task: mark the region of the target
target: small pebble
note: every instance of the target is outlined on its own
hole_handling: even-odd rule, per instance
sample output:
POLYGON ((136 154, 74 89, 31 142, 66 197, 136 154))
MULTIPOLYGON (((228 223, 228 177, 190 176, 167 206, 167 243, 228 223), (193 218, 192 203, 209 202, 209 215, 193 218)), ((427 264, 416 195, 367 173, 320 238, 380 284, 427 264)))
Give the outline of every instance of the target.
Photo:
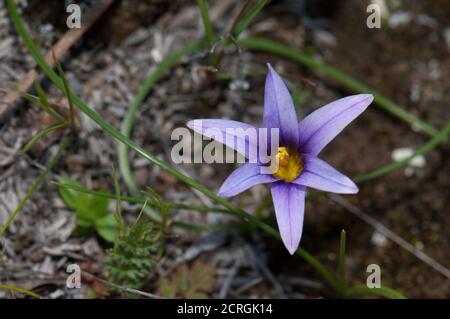
POLYGON ((389 18, 388 23, 389 27, 394 29, 400 26, 408 24, 411 22, 412 18, 410 13, 402 11, 398 11, 400 12, 395 12, 389 16, 389 18))
MULTIPOLYGON (((392 153, 392 159, 395 161, 401 161, 411 156, 414 152, 415 151, 411 148, 397 148, 399 149, 395 149, 392 153)), ((426 162, 425 157, 422 155, 418 155, 411 160, 408 165, 414 167, 422 168, 425 166, 426 162)))
POLYGON ((383 234, 378 231, 374 231, 372 234, 371 238, 371 242, 373 245, 381 247, 381 246, 385 246, 387 243, 387 239, 383 234))

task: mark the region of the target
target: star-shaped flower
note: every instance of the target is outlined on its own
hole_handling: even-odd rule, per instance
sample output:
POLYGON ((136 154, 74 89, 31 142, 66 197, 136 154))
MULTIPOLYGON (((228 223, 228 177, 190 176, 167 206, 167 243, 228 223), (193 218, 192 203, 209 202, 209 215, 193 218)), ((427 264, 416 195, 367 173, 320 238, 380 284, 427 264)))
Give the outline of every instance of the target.
MULTIPOLYGON (((284 244, 292 255, 297 250, 302 235, 306 189, 308 187, 323 191, 345 194, 358 193, 358 188, 352 180, 338 171, 318 157, 323 148, 352 121, 364 111, 373 100, 373 96, 369 94, 361 94, 345 97, 330 103, 311 113, 299 123, 291 96, 283 80, 272 67, 268 64, 269 71, 266 79, 265 88, 263 128, 279 130, 279 146, 278 151, 272 158, 277 161, 276 169, 269 174, 264 172, 263 167, 267 168, 267 164, 263 164, 258 161, 250 161, 240 166, 227 178, 217 194, 226 197, 234 196, 257 184, 269 184, 275 209, 276 217, 280 234, 284 244)), ((236 121, 216 119, 191 120, 186 125, 196 132, 217 140, 235 149, 249 159, 249 153, 257 154, 260 146, 243 133, 250 129, 257 129, 251 125, 236 121), (222 132, 224 137, 229 137, 231 133, 233 138, 217 138, 217 134, 208 133, 212 128, 214 132, 222 132), (236 147, 235 140, 239 140, 246 146, 244 151, 236 147)))

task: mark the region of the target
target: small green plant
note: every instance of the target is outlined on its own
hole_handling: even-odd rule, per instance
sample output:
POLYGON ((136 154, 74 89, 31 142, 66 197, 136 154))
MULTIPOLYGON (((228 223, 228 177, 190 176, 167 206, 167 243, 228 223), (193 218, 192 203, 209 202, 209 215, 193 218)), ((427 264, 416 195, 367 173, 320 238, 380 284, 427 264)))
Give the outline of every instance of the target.
POLYGON ((161 248, 161 244, 163 237, 158 224, 144 221, 142 215, 146 208, 147 200, 144 204, 139 215, 134 223, 130 226, 126 226, 121 211, 121 197, 118 177, 113 166, 113 176, 116 200, 116 209, 115 218, 118 225, 118 236, 113 248, 108 251, 109 259, 106 266, 110 279, 116 283, 131 288, 140 288, 145 280, 153 274, 154 267, 162 252, 161 248))
POLYGON ((159 290, 161 295, 168 298, 200 299, 206 299, 213 290, 214 286, 215 266, 200 261, 196 261, 190 269, 187 264, 183 264, 177 268, 176 272, 169 278, 161 278, 159 282, 159 290))
POLYGON ((154 268, 158 259, 159 243, 159 237, 155 224, 145 221, 139 216, 135 223, 128 227, 123 226, 119 227, 119 235, 113 248, 108 251, 110 259, 106 264, 108 275, 113 282, 131 288, 140 288, 145 279, 151 277, 154 268))
POLYGON ((60 179, 58 188, 61 197, 68 208, 75 211, 76 215, 77 226, 76 233, 80 235, 87 233, 94 230, 105 240, 112 243, 116 240, 118 231, 117 222, 113 214, 108 210, 109 202, 108 198, 88 194, 74 191, 62 185, 70 185, 78 187, 81 187, 81 184, 74 180, 68 177, 64 177, 60 179))

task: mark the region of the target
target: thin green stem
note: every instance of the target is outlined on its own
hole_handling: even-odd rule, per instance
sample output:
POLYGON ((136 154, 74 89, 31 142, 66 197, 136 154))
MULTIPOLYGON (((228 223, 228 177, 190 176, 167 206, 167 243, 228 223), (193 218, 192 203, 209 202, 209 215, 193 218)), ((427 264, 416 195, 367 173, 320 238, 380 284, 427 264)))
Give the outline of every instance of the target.
MULTIPOLYGON (((67 122, 67 120, 52 108, 49 103, 46 95, 44 91, 40 85, 39 82, 35 82, 35 89, 38 94, 39 98, 39 101, 38 105, 40 105, 50 116, 54 117, 57 121, 62 122, 67 122)), ((24 93, 25 95, 29 95, 25 92, 24 93)))
MULTIPOLYGON (((361 184, 365 183, 394 171, 403 167, 407 166, 409 162, 418 156, 427 154, 428 152, 432 150, 436 147, 446 139, 450 133, 450 120, 439 133, 434 136, 434 137, 424 144, 415 151, 408 157, 400 161, 397 161, 387 165, 385 165, 366 174, 360 175, 352 179, 357 183, 361 184)), ((327 193, 319 191, 310 191, 307 196, 307 199, 314 199, 323 195, 327 193)))
MULTIPOLYGON (((236 39, 237 39, 243 31, 245 31, 253 20, 259 13, 269 1, 267 0, 259 0, 255 5, 248 10, 248 12, 241 13, 239 16, 244 16, 238 22, 234 24, 232 30, 232 35, 233 33, 236 39)), ((247 8, 248 6, 249 1, 247 1, 247 2, 244 6, 243 10, 247 8)))
MULTIPOLYGON (((196 211, 203 213, 211 212, 230 213, 228 209, 217 207, 212 207, 197 205, 192 205, 176 203, 169 203, 169 209, 182 209, 196 211)), ((102 191, 91 190, 77 185, 65 184, 67 183, 54 182, 57 186, 65 188, 79 192, 101 197, 112 199, 116 199, 116 194, 108 192, 102 191)), ((145 199, 141 197, 135 197, 121 196, 120 199, 125 202, 132 203, 144 204, 146 201, 148 206, 149 205, 157 208, 159 205, 145 199)))
MULTIPOLYGON (((330 271, 325 268, 322 263, 315 258, 302 248, 297 249, 297 254, 300 256, 307 262, 317 271, 321 274, 325 281, 337 292, 339 291, 338 283, 330 271)), ((279 239, 279 236, 275 236, 278 237, 279 239)))
POLYGON ((69 145, 71 139, 69 137, 65 137, 56 153, 52 158, 44 170, 39 176, 30 189, 21 200, 16 208, 12 214, 8 218, 5 224, 1 227, 0 232, 0 237, 2 237, 4 233, 16 216, 21 210, 23 208, 27 201, 42 184, 46 177, 57 163, 66 147, 69 145))
POLYGON ((362 93, 370 93, 374 95, 374 100, 377 105, 388 112, 406 122, 416 127, 421 131, 431 136, 435 136, 438 132, 436 128, 408 112, 398 105, 389 99, 365 84, 359 81, 343 72, 300 51, 296 50, 274 41, 265 39, 247 38, 238 40, 238 45, 245 48, 272 53, 301 64, 305 65, 311 69, 319 71, 350 89, 362 93))
POLYGON ((49 133, 56 129, 64 127, 67 124, 63 123, 55 123, 43 129, 36 133, 34 137, 21 149, 21 153, 25 153, 39 140, 44 136, 49 133))
POLYGON ((215 39, 215 37, 212 25, 209 17, 208 10, 205 0, 197 0, 197 4, 199 8, 205 30, 206 38, 208 45, 211 46, 215 39))
POLYGON ((346 248, 346 234, 345 230, 342 230, 341 233, 340 242, 339 253, 338 274, 338 278, 339 290, 341 297, 345 297, 346 295, 346 274, 345 270, 346 248))
MULTIPOLYGON (((122 122, 121 129, 123 136, 130 138, 134 124, 135 117, 139 109, 146 97, 159 79, 175 64, 183 57, 203 48, 203 43, 194 43, 170 55, 159 64, 154 71, 150 73, 144 81, 128 108, 128 110, 122 122)), ((125 184, 131 195, 138 197, 141 195, 140 190, 134 179, 129 156, 129 146, 125 143, 118 144, 118 158, 119 168, 125 184)), ((146 211, 153 219, 160 220, 158 212, 146 210, 146 211)))
POLYGON ((0 289, 4 289, 12 291, 14 291, 22 293, 26 295, 28 295, 34 298, 40 299, 41 297, 37 294, 33 292, 26 289, 25 289, 18 287, 7 285, 0 285, 0 289))
POLYGON ((357 183, 361 183, 369 181, 384 175, 407 165, 413 159, 418 156, 426 154, 447 138, 450 133, 450 120, 443 129, 437 134, 428 142, 424 144, 414 152, 408 157, 400 161, 394 162, 388 165, 382 167, 366 174, 358 176, 354 179, 357 183))
POLYGON ((69 107, 69 123, 70 121, 72 127, 74 127, 75 123, 74 122, 74 110, 71 91, 69 87, 68 82, 66 78, 62 67, 58 60, 56 58, 53 51, 52 50, 53 59, 59 74, 59 75, 62 80, 64 88, 64 92, 67 98, 69 107))

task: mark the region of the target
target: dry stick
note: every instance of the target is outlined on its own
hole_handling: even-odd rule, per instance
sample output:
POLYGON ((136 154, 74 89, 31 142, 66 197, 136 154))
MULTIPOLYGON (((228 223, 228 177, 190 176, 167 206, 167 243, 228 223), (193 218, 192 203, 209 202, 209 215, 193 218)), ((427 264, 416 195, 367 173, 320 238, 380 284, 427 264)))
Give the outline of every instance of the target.
MULTIPOLYGON (((114 1, 115 0, 103 0, 93 7, 89 15, 83 21, 81 28, 71 29, 65 33, 63 37, 46 53, 45 58, 46 63, 54 67, 53 51, 57 60, 61 60, 67 52, 79 39, 83 34, 87 32, 90 28, 114 1)), ((13 90, 8 93, 0 104, 0 122, 5 120, 6 116, 13 111, 16 101, 21 97, 20 92, 28 92, 34 82, 38 79, 39 75, 35 68, 26 74, 18 85, 16 90, 13 90)))
POLYGON ((98 277, 88 272, 84 271, 83 270, 83 275, 93 278, 98 281, 102 283, 110 286, 116 289, 118 289, 124 291, 128 293, 132 293, 140 295, 146 297, 154 299, 165 299, 167 298, 158 295, 142 291, 136 289, 123 286, 113 283, 98 277))
POLYGON ((241 265, 241 261, 240 259, 236 259, 229 273, 225 279, 220 290, 219 294, 218 299, 224 299, 227 297, 228 291, 231 285, 232 280, 235 278, 241 265))
POLYGON ((288 298, 287 297, 282 286, 279 282, 278 280, 265 263, 257 254, 254 250, 250 245, 246 245, 244 248, 248 254, 255 264, 255 265, 271 283, 273 286, 277 295, 277 298, 284 299, 288 298))
POLYGON ((351 203, 339 195, 331 194, 327 196, 331 199, 331 200, 345 208, 351 213, 358 218, 362 220, 371 226, 379 232, 397 244, 401 247, 408 251, 416 257, 449 279, 450 279, 450 270, 417 248, 412 245, 401 237, 376 220, 356 206, 351 203))

